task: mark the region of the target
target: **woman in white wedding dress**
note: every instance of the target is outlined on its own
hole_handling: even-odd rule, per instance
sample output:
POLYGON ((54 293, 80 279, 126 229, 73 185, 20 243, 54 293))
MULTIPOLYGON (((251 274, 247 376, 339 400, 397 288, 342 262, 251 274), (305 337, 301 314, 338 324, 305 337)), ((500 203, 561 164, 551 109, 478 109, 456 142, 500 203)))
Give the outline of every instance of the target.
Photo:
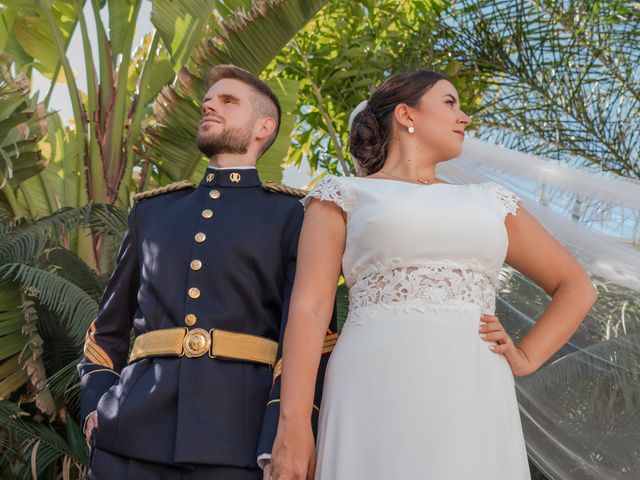
POLYGON ((268 472, 274 480, 314 479, 321 480, 524 480, 530 478, 513 377, 532 373, 568 340, 595 301, 596 293, 585 270, 522 207, 516 194, 495 183, 457 185, 444 183, 435 177, 435 164, 459 156, 469 118, 461 110, 456 90, 447 78, 434 72, 418 71, 391 77, 376 90, 367 104, 356 114, 351 127, 351 151, 365 177, 326 176, 304 198, 306 213, 299 244, 297 269, 284 345, 280 423, 268 472), (498 272, 505 261, 545 289, 553 298, 546 311, 523 340, 516 346, 494 314, 498 272), (310 423, 315 377, 331 312, 337 281, 342 270, 349 290, 349 313, 327 369, 318 430, 317 457, 310 423))

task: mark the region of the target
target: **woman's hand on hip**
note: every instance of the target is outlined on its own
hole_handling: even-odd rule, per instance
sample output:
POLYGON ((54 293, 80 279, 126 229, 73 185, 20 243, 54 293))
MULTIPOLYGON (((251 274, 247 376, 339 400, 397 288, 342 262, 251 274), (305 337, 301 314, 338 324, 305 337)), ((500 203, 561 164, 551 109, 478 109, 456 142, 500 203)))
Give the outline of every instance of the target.
POLYGON ((309 421, 292 424, 280 420, 278 430, 272 451, 271 464, 271 480, 313 480, 315 472, 316 456, 313 432, 309 421))
POLYGON ((525 352, 516 346, 511 338, 504 329, 497 316, 493 315, 481 315, 481 324, 479 328, 479 332, 482 339, 487 342, 496 342, 488 347, 495 353, 504 355, 508 362, 514 375, 517 376, 522 376, 530 374, 536 369, 529 360, 525 352))

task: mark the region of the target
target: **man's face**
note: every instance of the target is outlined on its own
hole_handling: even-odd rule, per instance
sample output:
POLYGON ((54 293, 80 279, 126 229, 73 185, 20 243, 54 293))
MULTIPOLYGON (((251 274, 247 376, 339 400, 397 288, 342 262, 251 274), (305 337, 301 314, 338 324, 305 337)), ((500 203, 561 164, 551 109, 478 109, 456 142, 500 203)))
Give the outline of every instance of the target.
POLYGON ((208 157, 222 153, 245 154, 252 140, 252 133, 256 118, 254 109, 251 102, 255 92, 250 87, 237 79, 221 79, 211 86, 207 92, 202 104, 202 115, 197 138, 198 148, 208 157))

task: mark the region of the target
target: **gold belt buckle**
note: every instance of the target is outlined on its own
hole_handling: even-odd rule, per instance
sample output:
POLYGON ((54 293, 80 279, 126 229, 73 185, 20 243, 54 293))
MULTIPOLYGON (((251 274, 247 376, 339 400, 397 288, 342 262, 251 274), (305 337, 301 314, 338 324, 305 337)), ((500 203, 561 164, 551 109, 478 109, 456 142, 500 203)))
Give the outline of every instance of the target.
POLYGON ((187 332, 184 338, 183 347, 185 356, 192 358, 200 357, 209 351, 211 346, 211 335, 208 331, 201 328, 197 328, 187 332))

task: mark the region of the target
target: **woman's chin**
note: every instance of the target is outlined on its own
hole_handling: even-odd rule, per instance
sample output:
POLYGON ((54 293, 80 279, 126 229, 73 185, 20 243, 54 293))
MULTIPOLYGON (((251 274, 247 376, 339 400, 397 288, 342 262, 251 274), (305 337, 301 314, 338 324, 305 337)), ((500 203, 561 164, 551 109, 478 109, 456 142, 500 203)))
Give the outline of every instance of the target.
POLYGON ((444 154, 443 156, 445 160, 450 160, 459 157, 462 153, 463 149, 462 148, 462 142, 460 142, 456 145, 447 146, 449 147, 443 152, 444 154))

